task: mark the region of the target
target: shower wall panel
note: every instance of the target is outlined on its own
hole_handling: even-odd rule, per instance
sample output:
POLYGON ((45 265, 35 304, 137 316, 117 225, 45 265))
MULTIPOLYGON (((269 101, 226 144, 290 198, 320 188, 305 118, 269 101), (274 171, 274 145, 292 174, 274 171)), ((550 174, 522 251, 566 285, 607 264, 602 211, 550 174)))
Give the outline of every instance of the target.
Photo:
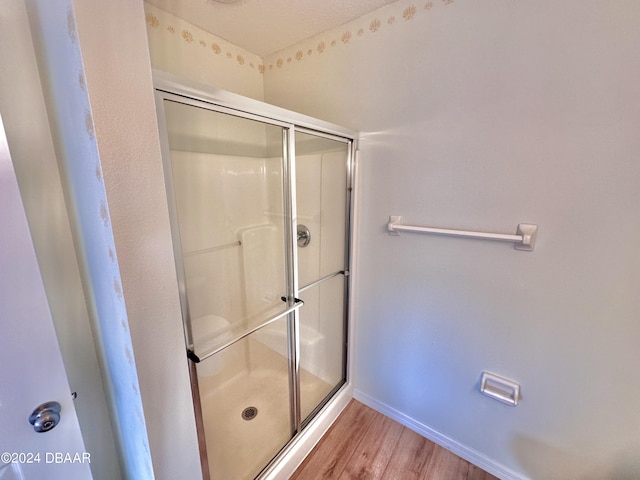
POLYGON ((297 157, 296 168, 297 223, 307 226, 311 234, 311 240, 308 246, 298 249, 299 275, 299 282, 301 286, 308 284, 318 279, 320 274, 320 242, 321 206, 321 155, 306 155, 297 157))
MULTIPOLYGON (((344 269, 345 241, 345 224, 344 220, 346 195, 344 188, 336 188, 336 183, 346 185, 345 172, 345 152, 332 152, 320 154, 297 156, 296 178, 298 223, 306 225, 310 229, 312 239, 308 246, 298 249, 299 273, 299 286, 303 287, 327 275, 344 269)), ((342 332, 337 336, 328 335, 327 329, 330 322, 326 321, 329 303, 338 303, 342 309, 342 303, 338 300, 341 296, 320 300, 321 292, 310 290, 301 295, 306 302, 302 313, 304 320, 303 325, 319 338, 341 338, 342 332)), ((309 345, 302 359, 304 367, 324 378, 321 358, 341 358, 342 342, 332 342, 333 348, 322 352, 316 341, 313 353, 309 345)), ((341 318, 342 313, 338 313, 337 318, 341 318)))
POLYGON ((189 308, 192 319, 212 314, 229 319, 242 319, 249 313, 244 302, 236 301, 246 297, 244 275, 245 253, 241 245, 241 232, 254 226, 268 225, 271 216, 261 206, 274 203, 266 199, 281 196, 281 186, 274 192, 269 192, 269 183, 265 182, 268 161, 256 158, 191 152, 171 151, 176 204, 180 226, 180 239, 182 243, 186 281, 189 291, 189 308))

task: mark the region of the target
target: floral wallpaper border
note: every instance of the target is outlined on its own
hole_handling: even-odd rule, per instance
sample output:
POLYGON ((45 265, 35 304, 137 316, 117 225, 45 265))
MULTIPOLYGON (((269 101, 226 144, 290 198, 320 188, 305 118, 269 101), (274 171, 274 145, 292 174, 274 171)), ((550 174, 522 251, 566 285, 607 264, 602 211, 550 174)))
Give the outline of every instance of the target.
POLYGON ((360 37, 374 34, 402 23, 414 20, 420 15, 427 13, 438 6, 446 7, 453 4, 455 0, 422 0, 424 1, 397 2, 381 8, 344 25, 324 32, 310 39, 302 41, 298 44, 275 53, 264 58, 265 64, 264 71, 279 69, 299 62, 313 55, 322 55, 339 46, 347 46, 360 37), (301 48, 304 43, 306 47, 301 48))
POLYGON ((145 1, 146 21, 148 32, 164 36, 172 44, 179 42, 184 46, 195 48, 206 49, 212 56, 231 61, 239 66, 251 68, 260 73, 264 73, 264 65, 260 57, 218 37, 212 33, 204 31, 182 19, 160 9, 145 1))
MULTIPOLYGON (((339 46, 347 46, 355 40, 366 35, 372 35, 398 24, 411 21, 420 15, 427 13, 437 6, 446 7, 453 4, 455 0, 424 0, 409 2, 397 2, 359 18, 349 23, 317 35, 313 47, 301 47, 301 45, 310 43, 313 39, 306 40, 262 59, 262 63, 248 59, 245 53, 234 51, 231 43, 216 39, 214 34, 202 31, 196 27, 190 28, 177 28, 171 21, 163 22, 158 16, 151 12, 146 12, 146 21, 148 29, 157 29, 162 30, 164 34, 174 37, 176 41, 182 41, 196 48, 206 48, 213 55, 233 61, 240 66, 251 68, 262 74, 270 70, 281 69, 289 65, 296 64, 313 55, 322 55, 339 46), (214 39, 202 38, 197 32, 206 33, 205 37, 214 37, 214 39)), ((187 24, 184 20, 180 20, 183 26, 187 24)))

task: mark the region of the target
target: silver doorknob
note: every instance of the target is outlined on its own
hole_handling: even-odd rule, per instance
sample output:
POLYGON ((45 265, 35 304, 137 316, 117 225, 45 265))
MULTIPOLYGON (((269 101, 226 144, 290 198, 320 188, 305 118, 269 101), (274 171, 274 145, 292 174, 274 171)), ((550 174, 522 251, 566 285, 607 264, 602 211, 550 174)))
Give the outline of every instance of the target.
POLYGON ((54 428, 60 422, 60 416, 61 406, 58 402, 50 401, 51 402, 46 402, 38 406, 32 413, 29 418, 30 423, 36 432, 46 432, 54 428))

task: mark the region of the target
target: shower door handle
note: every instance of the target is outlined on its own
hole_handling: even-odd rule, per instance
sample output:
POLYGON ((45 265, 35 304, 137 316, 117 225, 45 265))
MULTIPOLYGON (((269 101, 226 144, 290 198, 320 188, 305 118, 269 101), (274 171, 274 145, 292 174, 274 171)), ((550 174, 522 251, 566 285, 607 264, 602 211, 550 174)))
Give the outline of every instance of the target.
MULTIPOLYGON (((305 302, 301 299, 294 297, 293 296, 294 305, 299 304, 297 303, 301 303, 303 304, 299 306, 302 306, 304 303, 305 302)), ((283 302, 287 302, 288 301, 288 297, 284 296, 282 296, 280 297, 283 302)))
MULTIPOLYGON (((304 303, 301 299, 295 298, 294 300, 294 304, 285 310, 270 317, 256 326, 246 331, 229 341, 219 346, 200 355, 196 354, 195 350, 188 348, 187 351, 187 357, 195 363, 199 363, 209 358, 219 352, 234 344, 266 326, 284 317, 304 305, 304 303)), ((286 297, 282 297, 285 301, 286 301, 286 297)))

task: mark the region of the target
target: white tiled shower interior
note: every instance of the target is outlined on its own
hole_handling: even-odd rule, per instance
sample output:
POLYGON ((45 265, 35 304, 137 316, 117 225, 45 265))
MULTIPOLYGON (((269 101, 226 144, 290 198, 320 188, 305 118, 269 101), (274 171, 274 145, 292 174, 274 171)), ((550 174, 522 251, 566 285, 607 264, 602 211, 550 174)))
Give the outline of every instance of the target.
MULTIPOLYGON (((281 202, 264 202, 269 194, 265 180, 269 178, 269 170, 278 169, 278 160, 202 153, 172 151, 171 156, 179 219, 187 288, 189 293, 190 318, 195 319, 212 314, 226 318, 232 323, 239 322, 247 316, 256 313, 257 306, 253 305, 251 309, 244 303, 245 293, 244 252, 240 243, 243 237, 248 238, 247 231, 274 226, 271 217, 281 216, 281 202), (262 210, 266 204, 274 207, 268 211, 262 210)), ((274 271, 263 266, 262 272, 269 272, 264 284, 266 297, 265 302, 272 306, 285 291, 282 271, 274 271)), ((263 259, 268 262, 274 257, 263 259)))
MULTIPOLYGON (((189 152, 171 151, 174 185, 179 211, 181 240, 183 252, 191 318, 195 319, 210 315, 218 315, 235 323, 259 310, 258 304, 248 309, 245 303, 247 281, 245 277, 243 248, 239 243, 243 234, 249 230, 256 230, 261 238, 279 242, 271 217, 281 216, 281 200, 274 200, 268 203, 274 207, 270 212, 259 211, 266 198, 281 195, 282 188, 278 172, 280 159, 270 158, 259 162, 256 158, 189 152), (209 208, 220 204, 223 208, 209 208), (238 232, 233 237, 227 232, 238 232), (223 248, 211 250, 215 245, 223 248)), ((341 218, 344 214, 344 196, 337 191, 321 193, 322 176, 341 176, 340 170, 344 168, 344 155, 340 152, 304 156, 297 159, 297 202, 299 223, 305 223, 311 232, 312 240, 307 247, 298 250, 299 282, 302 286, 341 268, 342 255, 330 254, 335 250, 344 250, 344 229, 330 232, 320 236, 321 217, 334 213, 341 218)), ((277 283, 283 274, 267 267, 266 262, 282 264, 282 260, 273 257, 282 250, 271 246, 265 249, 271 256, 265 256, 263 265, 253 264, 254 271, 262 272, 262 291, 259 296, 264 299, 264 307, 273 306, 284 292, 284 286, 277 283)), ((317 293, 309 291, 304 297, 305 333, 310 342, 316 336, 331 336, 332 332, 323 331, 323 323, 319 317, 317 293)))
MULTIPOLYGON (((275 197, 282 194, 279 158, 269 158, 259 161, 255 158, 194 152, 171 151, 175 193, 178 205, 180 233, 189 299, 190 317, 195 319, 209 315, 217 315, 229 320, 233 323, 277 304, 285 291, 283 272, 274 260, 282 249, 282 239, 273 219, 281 220, 281 201, 275 197), (263 305, 257 303, 255 294, 249 303, 236 301, 240 298, 247 299, 246 288, 260 289, 263 305), (263 245, 265 250, 246 252, 243 240, 263 245), (266 211, 262 209, 265 204, 273 207, 266 211), (250 257, 251 267, 244 263, 250 257), (273 201, 263 201, 273 196, 273 201), (217 204, 222 208, 210 208, 217 204)), ((336 191, 322 191, 322 176, 342 178, 344 166, 344 152, 330 153, 302 156, 297 158, 297 195, 298 223, 304 223, 311 232, 312 240, 306 248, 298 249, 299 285, 304 286, 330 273, 343 269, 343 255, 333 253, 344 251, 344 227, 339 223, 331 235, 320 236, 322 218, 344 218, 344 195, 336 191)), ((312 292, 305 292, 305 330, 310 339, 317 335, 330 337, 332 332, 323 331, 323 323, 319 317, 319 305, 312 292)))
MULTIPOLYGON (((344 220, 346 200, 345 175, 345 150, 317 154, 298 155, 296 159, 296 197, 298 223, 306 225, 311 233, 312 241, 305 248, 298 248, 299 276, 299 283, 301 287, 332 273, 344 269, 345 235, 345 224, 344 220)), ((342 276, 317 288, 304 291, 301 295, 306 304, 301 311, 301 332, 315 331, 321 337, 329 339, 341 339, 343 335, 341 322, 335 320, 343 317, 342 291, 343 287, 342 276)), ((321 341, 315 349, 309 348, 308 343, 302 343, 302 366, 334 386, 340 379, 335 377, 337 372, 341 372, 341 341, 321 341)))

